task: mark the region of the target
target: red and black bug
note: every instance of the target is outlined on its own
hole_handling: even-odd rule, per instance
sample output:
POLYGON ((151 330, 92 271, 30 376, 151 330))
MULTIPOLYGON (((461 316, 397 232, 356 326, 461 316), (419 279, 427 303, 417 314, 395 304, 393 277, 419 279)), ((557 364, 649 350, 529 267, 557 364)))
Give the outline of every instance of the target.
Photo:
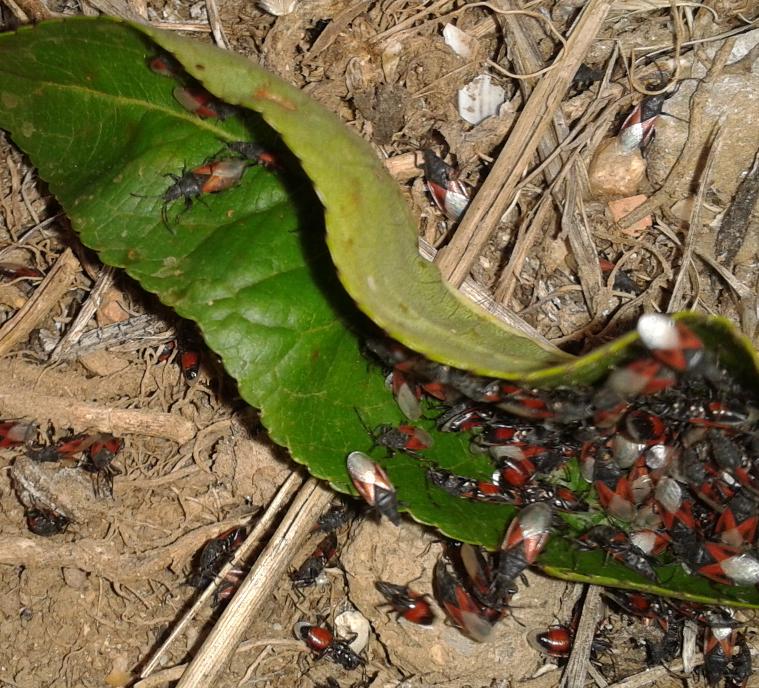
POLYGON ((466 401, 454 405, 436 420, 437 429, 442 432, 463 432, 487 426, 493 418, 495 414, 494 409, 484 406, 474 405, 470 402, 466 401))
POLYGON ((302 639, 311 650, 316 653, 319 659, 326 658, 348 670, 354 670, 363 663, 363 659, 353 651, 346 642, 337 639, 329 628, 321 626, 316 626, 303 622, 297 622, 295 626, 295 633, 298 638, 302 639))
POLYGON ((555 658, 564 658, 568 657, 571 651, 574 639, 574 633, 567 625, 552 625, 546 630, 535 630, 529 633, 527 637, 528 643, 537 651, 542 654, 555 658))
POLYGON ((44 277, 44 274, 38 270, 27 266, 13 263, 0 263, 0 281, 7 282, 15 280, 28 279, 39 279, 44 277))
POLYGON ((375 587, 386 599, 388 604, 396 613, 398 619, 402 618, 413 623, 426 626, 431 625, 435 617, 427 595, 415 592, 410 587, 377 580, 375 587))
POLYGON ((721 541, 727 544, 738 547, 755 544, 759 519, 756 500, 744 490, 738 490, 727 503, 715 525, 714 530, 719 536, 721 541))
POLYGON ((681 641, 685 619, 671 614, 666 618, 666 627, 663 636, 659 642, 653 642, 646 639, 646 661, 649 666, 668 662, 674 659, 680 654, 681 646, 681 641))
POLYGON ((515 496, 504 489, 498 483, 485 481, 456 475, 446 470, 431 466, 427 471, 427 479, 438 488, 456 497, 478 501, 513 503, 515 496))
MULTIPOLYGON (((70 459, 83 452, 92 444, 96 435, 92 435, 87 433, 79 433, 81 434, 72 435, 65 437, 53 444, 43 445, 35 443, 29 446, 27 452, 30 459, 36 462, 57 462, 66 459, 70 459)), ((47 433, 52 441, 52 428, 47 433)))
POLYGON ((241 584, 245 577, 246 573, 245 569, 233 568, 223 578, 214 592, 212 605, 217 607, 226 601, 232 598, 241 584))
POLYGON ((631 544, 638 548, 647 556, 657 556, 666 550, 671 542, 671 537, 664 532, 647 529, 632 531, 629 535, 631 544))
POLYGON ((461 217, 469 202, 469 192, 462 182, 458 180, 456 171, 428 148, 422 151, 424 162, 423 166, 426 185, 431 197, 440 210, 451 220, 456 221, 461 217))
POLYGON ((604 383, 602 389, 611 390, 622 398, 627 399, 633 398, 639 395, 649 395, 656 394, 672 387, 677 381, 676 376, 672 370, 653 358, 646 357, 632 361, 624 366, 616 369, 611 373, 604 383))
POLYGON ((393 426, 386 424, 379 425, 372 430, 365 422, 357 409, 354 409, 359 421, 371 438, 373 443, 370 451, 376 446, 384 447, 388 451, 388 456, 392 456, 396 452, 402 452, 413 456, 433 446, 433 440, 430 434, 422 428, 408 424, 393 426))
POLYGON ((81 469, 94 474, 94 492, 97 497, 113 496, 113 478, 121 472, 112 462, 123 447, 123 440, 107 434, 98 434, 90 436, 84 459, 80 464, 81 469))
POLYGON ((737 653, 734 652, 726 671, 724 672, 725 688, 746 688, 748 681, 752 674, 752 662, 750 650, 744 636, 740 634, 736 637, 735 646, 737 649, 737 653))
POLYGON ((68 517, 52 510, 37 507, 28 510, 26 513, 27 527, 33 533, 40 536, 48 537, 65 532, 71 521, 68 517))
POLYGON ((337 537, 335 532, 329 532, 322 540, 311 554, 296 571, 290 574, 291 580, 295 588, 302 588, 311 586, 316 584, 317 580, 322 574, 324 570, 337 556, 337 537))
POLYGON ((36 434, 37 428, 36 423, 17 420, 11 420, 9 421, 0 421, 0 448, 8 448, 30 443, 36 434))
POLYGON ((205 89, 199 86, 177 86, 173 92, 174 97, 180 105, 193 114, 204 119, 214 119, 225 120, 239 113, 239 109, 236 107, 223 102, 215 98, 205 89))
POLYGON ((162 76, 175 78, 181 73, 182 69, 178 62, 168 55, 164 54, 158 54, 148 58, 147 63, 151 71, 162 76))
POLYGON ((230 559, 232 554, 241 546, 245 539, 245 528, 237 527, 224 532, 207 542, 202 549, 198 558, 194 573, 187 581, 190 586, 197 588, 205 588, 211 583, 222 568, 230 559))
MULTIPOLYGON (((185 202, 183 212, 191 208, 194 200, 205 194, 216 193, 231 188, 239 183, 245 170, 250 164, 244 160, 217 160, 194 168, 190 170, 184 170, 182 175, 167 174, 166 176, 172 179, 172 183, 160 197, 163 201, 161 216, 164 225, 171 231, 168 214, 168 208, 175 201, 181 199, 185 202)), ((138 197, 143 197, 136 194, 131 195, 138 197)))
POLYGON ((714 612, 709 614, 709 621, 704 634, 704 673, 709 685, 716 686, 725 674, 732 659, 738 637, 738 633, 733 620, 721 612, 714 612))
POLYGON ((177 347, 177 341, 174 339, 172 339, 163 346, 159 352, 156 360, 160 363, 164 363, 170 359, 177 347))
MULTIPOLYGON (((171 231, 168 215, 168 209, 170 204, 181 198, 184 202, 184 210, 188 210, 192 205, 193 199, 199 197, 203 192, 204 177, 193 172, 184 170, 181 175, 175 175, 170 173, 167 175, 173 182, 160 197, 163 201, 161 212, 161 216, 164 226, 171 231)), ((138 197, 142 196, 134 195, 138 197)))
POLYGON ((533 564, 546 545, 552 530, 553 511, 550 505, 544 502, 537 502, 522 509, 512 520, 501 544, 497 567, 494 572, 487 597, 490 606, 498 608, 505 605, 506 601, 511 595, 511 587, 514 581, 529 565, 533 564))
POLYGON ((631 152, 637 148, 645 148, 654 135, 656 122, 661 113, 665 100, 670 96, 665 93, 655 95, 645 96, 641 101, 631 112, 622 124, 618 136, 618 140, 623 149, 631 152))
POLYGON ((202 183, 200 189, 202 194, 215 193, 229 189, 239 183, 245 170, 249 167, 249 163, 244 160, 217 160, 197 167, 191 170, 192 174, 202 178, 202 183))
POLYGON ((653 566, 653 560, 631 542, 626 533, 611 527, 599 525, 592 528, 582 535, 579 539, 581 543, 600 548, 607 552, 611 557, 647 579, 657 581, 657 576, 653 566))
POLYGON ((703 542, 702 547, 711 561, 695 568, 697 573, 717 582, 727 585, 749 586, 759 584, 759 561, 752 555, 742 551, 738 548, 714 542, 703 542))
POLYGON ((483 610, 472 595, 468 592, 455 575, 450 572, 445 562, 441 560, 436 563, 433 575, 433 588, 436 599, 450 621, 466 635, 475 641, 482 642, 487 639, 492 631, 492 624, 483 614, 483 610))
POLYGON ((186 380, 191 383, 197 380, 201 363, 201 355, 199 350, 182 348, 179 357, 180 368, 185 379, 186 380))
POLYGON ((422 415, 421 399, 423 394, 421 386, 414 381, 407 373, 396 366, 388 376, 386 380, 386 384, 391 390, 398 406, 404 416, 410 420, 418 420, 422 415))
POLYGON ((677 372, 683 372, 696 368, 704 359, 704 346, 700 338, 689 328, 683 323, 661 314, 648 314, 640 317, 637 324, 637 330, 642 342, 649 350, 653 357, 677 372))
POLYGON ((330 533, 344 527, 353 517, 355 512, 342 504, 332 505, 328 511, 320 516, 317 521, 317 529, 325 533, 330 533))
POLYGON ((610 601, 624 613, 646 620, 647 622, 654 621, 658 623, 664 630, 667 626, 666 616, 662 600, 654 596, 644 593, 636 591, 614 590, 605 590, 602 594, 606 600, 610 601))
POLYGON ((226 144, 229 149, 241 156, 246 160, 270 169, 279 169, 281 165, 279 160, 275 153, 254 142, 240 141, 230 142, 226 144))
POLYGON ((354 451, 347 457, 347 467, 349 475, 355 487, 364 500, 381 514, 385 516, 395 525, 399 525, 400 520, 395 489, 381 466, 375 463, 364 452, 354 451))
POLYGON ((636 511, 631 485, 626 473, 619 466, 615 460, 611 449, 606 446, 601 446, 597 443, 587 443, 583 446, 581 457, 583 464, 583 472, 592 465, 592 481, 598 495, 599 502, 605 511, 612 516, 628 522, 634 519, 636 511), (592 459, 592 464, 587 463, 592 459))

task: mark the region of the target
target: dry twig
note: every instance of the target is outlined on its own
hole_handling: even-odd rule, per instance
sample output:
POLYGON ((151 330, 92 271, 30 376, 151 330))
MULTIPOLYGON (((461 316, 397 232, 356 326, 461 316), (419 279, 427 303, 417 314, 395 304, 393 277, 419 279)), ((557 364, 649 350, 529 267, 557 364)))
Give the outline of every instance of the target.
POLYGON ((706 192, 711 182, 711 175, 714 163, 719 152, 722 132, 722 121, 717 123, 711 142, 709 153, 703 172, 697 195, 694 202, 683 250, 681 266, 675 282, 667 309, 668 312, 675 312, 684 308, 687 298, 684 294, 685 276, 692 263, 692 258, 696 240, 701 230, 703 201, 706 192))
POLYGON ((566 47, 561 56, 561 64, 540 80, 515 125, 507 142, 484 183, 468 209, 451 242, 438 256, 438 264, 444 277, 456 286, 460 286, 466 278, 475 259, 500 221, 502 215, 513 199, 516 187, 553 118, 575 73, 601 26, 610 6, 610 0, 590 0, 585 6, 572 31, 566 47))
POLYGON ((603 601, 600 595, 602 587, 589 584, 587 591, 579 624, 574 640, 572 650, 560 684, 562 688, 581 688, 584 684, 589 662, 593 638, 595 634, 598 621, 602 612, 603 601))
POLYGON ((71 286, 79 267, 79 263, 71 250, 66 249, 27 303, 9 320, 0 329, 0 358, 6 354, 18 344, 26 340, 33 329, 38 326, 41 322, 55 306, 59 305, 63 296, 71 286))
POLYGON ((230 529, 247 523, 250 517, 246 516, 227 520, 197 528, 181 536, 169 545, 134 554, 125 554, 117 550, 114 539, 84 539, 68 543, 58 543, 43 539, 6 535, 0 542, 0 564, 51 569, 70 567, 98 575, 116 583, 149 578, 176 564, 180 564, 190 558, 209 540, 230 529))
POLYGON ((50 356, 50 361, 54 362, 59 360, 65 351, 75 344, 81 336, 85 328, 100 306, 104 295, 112 285, 114 280, 115 269, 106 265, 102 270, 86 301, 81 307, 75 319, 64 336, 60 339, 50 356))
POLYGON ((197 430, 194 423, 176 414, 163 413, 148 409, 120 409, 76 400, 60 396, 52 396, 29 392, 19 394, 18 388, 12 385, 5 390, 0 382, 0 417, 23 418, 33 419, 44 423, 53 418, 59 427, 70 427, 77 431, 87 430, 110 433, 118 436, 126 434, 138 434, 168 439, 182 445, 194 437, 197 430))

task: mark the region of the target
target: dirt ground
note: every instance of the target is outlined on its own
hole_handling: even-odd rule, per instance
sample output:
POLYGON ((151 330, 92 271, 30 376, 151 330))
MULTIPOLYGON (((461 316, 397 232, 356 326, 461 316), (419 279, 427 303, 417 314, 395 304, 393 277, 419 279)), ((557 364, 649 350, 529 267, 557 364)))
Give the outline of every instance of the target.
MULTIPOLYGON (((82 246, 25 157, 0 134, 0 261, 33 266, 45 273, 71 248, 74 285, 29 336, 3 357, 0 405, 1 416, 29 415, 60 439, 69 429, 86 430, 87 412, 134 411, 135 429, 150 415, 154 431, 126 433, 110 500, 93 498, 91 478, 79 470, 29 462, 23 450, 0 449, 0 687, 136 685, 138 675, 199 592, 185 583, 205 542, 239 524, 254 524, 294 467, 284 452, 270 445, 257 418, 207 351, 197 381, 187 382, 177 364, 177 354, 159 361, 165 343, 189 329, 122 275, 109 272, 82 246), (36 500, 63 508, 74 522, 65 533, 45 540, 28 533, 22 501, 31 489, 36 500), (82 309, 90 306, 83 331, 129 322, 131 335, 106 351, 72 337, 61 341, 82 309)), ((477 287, 557 344, 579 353, 627 329, 643 309, 692 309, 726 315, 756 344, 758 211, 733 203, 759 149, 759 30, 748 30, 757 13, 756 3, 721 0, 685 4, 673 15, 668 2, 616 1, 582 62, 602 74, 613 58, 609 82, 572 83, 557 114, 560 141, 573 131, 561 165, 577 165, 553 204, 542 173, 529 178, 491 233, 470 269, 477 287), (653 89, 662 81, 682 81, 640 163, 647 174, 631 186, 627 178, 602 191, 582 179, 603 176, 599 154, 642 94, 631 90, 620 56, 650 54, 661 47, 657 64, 638 65, 638 84, 653 89), (615 225, 608 201, 637 194, 648 196, 653 227, 615 225), (723 69, 711 72, 727 33, 743 32, 723 69), (559 201, 577 198, 577 212, 561 216, 559 201), (717 149, 705 184, 702 173, 713 149, 717 149), (675 32, 682 38, 679 59, 675 59, 675 32)), ((294 6, 293 12, 276 18, 251 1, 177 2, 0 0, 0 29, 59 13, 140 15, 165 28, 181 23, 199 40, 211 40, 208 22, 231 49, 253 57, 334 111, 375 146, 405 191, 420 220, 420 235, 436 249, 450 240, 454 226, 430 201, 416 164, 418 150, 429 146, 460 170, 460 178, 472 191, 483 186, 537 80, 510 78, 503 73, 532 71, 514 35, 522 31, 541 66, 552 62, 559 46, 547 23, 565 35, 584 2, 530 2, 531 16, 496 12, 518 7, 509 0, 487 3, 326 0, 269 3, 294 6), (498 113, 475 125, 464 122, 457 107, 457 91, 483 73, 504 90, 498 113), (465 32, 466 56, 457 55, 442 37, 447 22, 465 32)), ((374 580, 417 581, 419 591, 429 593, 431 569, 441 550, 434 533, 408 521, 400 529, 363 519, 340 534, 340 568, 330 569, 324 582, 300 596, 283 577, 215 685, 225 687, 326 685, 331 676, 342 686, 556 686, 560 673, 526 643, 527 631, 567 620, 580 588, 531 573, 491 643, 477 644, 438 620, 429 630, 399 622, 382 610, 374 580), (371 624, 367 666, 354 674, 312 657, 292 634, 295 621, 333 618, 347 609, 357 609, 371 624)), ((207 603, 140 686, 174 685, 170 669, 189 660, 210 631, 219 612, 207 603)), ((609 620, 615 651, 599 668, 609 684, 645 669, 643 648, 632 641, 648 631, 617 615, 609 620)), ((40 280, 0 281, 0 327, 26 302, 40 280)), ((659 676, 654 685, 702 685, 702 677, 659 676)), ((312 537, 295 559, 296 565, 315 547, 312 537)), ((629 155, 620 165, 638 165, 629 155)))

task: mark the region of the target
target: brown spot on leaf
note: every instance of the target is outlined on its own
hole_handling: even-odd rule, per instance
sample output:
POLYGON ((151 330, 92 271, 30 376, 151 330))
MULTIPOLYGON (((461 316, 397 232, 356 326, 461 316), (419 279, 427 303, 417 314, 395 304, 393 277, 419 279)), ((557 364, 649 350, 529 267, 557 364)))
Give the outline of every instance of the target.
POLYGON ((267 89, 262 87, 253 92, 253 98, 267 100, 278 105, 283 108, 290 111, 294 111, 297 109, 294 103, 279 95, 271 92, 267 89))

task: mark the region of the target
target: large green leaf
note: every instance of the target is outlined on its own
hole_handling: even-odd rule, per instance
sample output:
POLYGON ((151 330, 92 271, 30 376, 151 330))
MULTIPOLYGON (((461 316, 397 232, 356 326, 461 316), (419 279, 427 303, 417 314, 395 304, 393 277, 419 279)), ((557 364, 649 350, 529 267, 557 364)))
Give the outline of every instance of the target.
MULTIPOLYGON (((251 113, 223 122, 201 120, 183 110, 172 97, 173 82, 148 70, 144 61, 157 49, 141 32, 170 52, 218 98, 260 111, 300 159, 326 209, 329 241, 349 291, 380 324, 432 356, 479 371, 526 376, 546 384, 597 379, 616 361, 629 355, 634 334, 582 360, 551 368, 561 358, 508 331, 462 303, 442 285, 433 269, 418 263, 412 240, 404 239, 398 254, 386 255, 394 287, 373 267, 358 287, 345 275, 344 263, 364 268, 378 263, 350 246, 357 238, 346 230, 359 225, 369 237, 370 252, 376 251, 386 222, 413 239, 406 209, 368 147, 307 98, 240 57, 140 26, 131 28, 116 21, 79 19, 44 24, 0 37, 0 124, 32 159, 84 239, 109 264, 121 267, 183 316, 198 322, 204 337, 238 381, 242 397, 261 410, 270 435, 315 475, 349 492, 345 455, 372 443, 355 414, 357 408, 369 425, 399 422, 400 415, 377 370, 361 356, 357 332, 368 326, 341 288, 324 242, 322 209, 304 180, 284 182, 261 168, 248 169, 238 187, 205 198, 172 223, 172 233, 161 223, 162 196, 172 182, 165 177, 218 155, 225 142, 248 138, 262 129, 251 113), (376 313, 359 292, 388 286, 391 316, 376 313), (446 350, 430 351, 424 340, 443 339, 446 350), (434 314, 428 318, 416 306, 429 300, 434 314), (400 332, 386 317, 403 325, 410 327, 400 332)), ((509 506, 469 502, 449 496, 426 483, 424 461, 403 455, 388 459, 375 450, 396 486, 401 503, 417 520, 435 525, 451 537, 496 547, 514 510, 509 506)), ((470 455, 465 437, 435 433, 436 445, 429 458, 456 473, 486 477, 491 470, 485 458, 470 455)), ((540 561, 553 574, 587 581, 600 572, 596 553, 571 553, 557 540, 540 561)), ((611 584, 638 585, 627 570, 612 566, 606 580, 611 584)), ((661 587, 672 594, 689 595, 679 579, 671 585, 663 579, 661 587)), ((740 591, 743 604, 759 604, 755 593, 740 591)), ((168 209, 172 219, 181 208, 180 201, 168 209)), ((707 584, 717 598, 730 596, 707 584)), ((706 322, 706 332, 722 326, 706 322)))
MULTIPOLYGON (((357 408, 368 425, 401 422, 401 414, 385 385, 380 369, 362 356, 358 330, 368 325, 341 288, 324 242, 323 211, 309 184, 259 168, 248 168, 239 186, 205 198, 179 217, 181 200, 168 207, 171 232, 161 221, 162 195, 173 181, 164 175, 178 175, 219 153, 226 142, 249 138, 262 127, 252 114, 223 122, 202 120, 186 112, 171 96, 176 83, 147 69, 146 59, 158 52, 156 45, 129 26, 109 20, 74 19, 47 23, 0 36, 0 123, 34 162, 85 242, 108 264, 125 268, 144 288, 155 293, 181 315, 197 322, 209 346, 221 355, 226 369, 238 382, 241 395, 259 409, 274 441, 288 448, 295 459, 343 492, 352 492, 344 461, 349 451, 368 449, 373 443, 355 414, 357 408)), ((400 503, 418 520, 438 526, 456 538, 496 544, 513 509, 502 505, 466 504, 431 489, 425 481, 425 466, 405 455, 386 460, 382 451, 375 451, 398 488, 400 503)), ((453 470, 487 470, 484 459, 469 460, 466 437, 438 434, 434 461, 453 470)), ((182 59, 201 71, 209 48, 184 41, 182 59)), ((215 62, 207 71, 229 87, 238 77, 215 62)), ((323 150, 337 149, 340 130, 317 136, 323 150)), ((225 52, 219 55, 237 66, 239 58, 225 52)), ((432 421, 421 421, 433 433, 432 421)), ((313 135, 314 123, 304 122, 313 135)), ((247 80, 238 88, 247 93, 247 80)))

